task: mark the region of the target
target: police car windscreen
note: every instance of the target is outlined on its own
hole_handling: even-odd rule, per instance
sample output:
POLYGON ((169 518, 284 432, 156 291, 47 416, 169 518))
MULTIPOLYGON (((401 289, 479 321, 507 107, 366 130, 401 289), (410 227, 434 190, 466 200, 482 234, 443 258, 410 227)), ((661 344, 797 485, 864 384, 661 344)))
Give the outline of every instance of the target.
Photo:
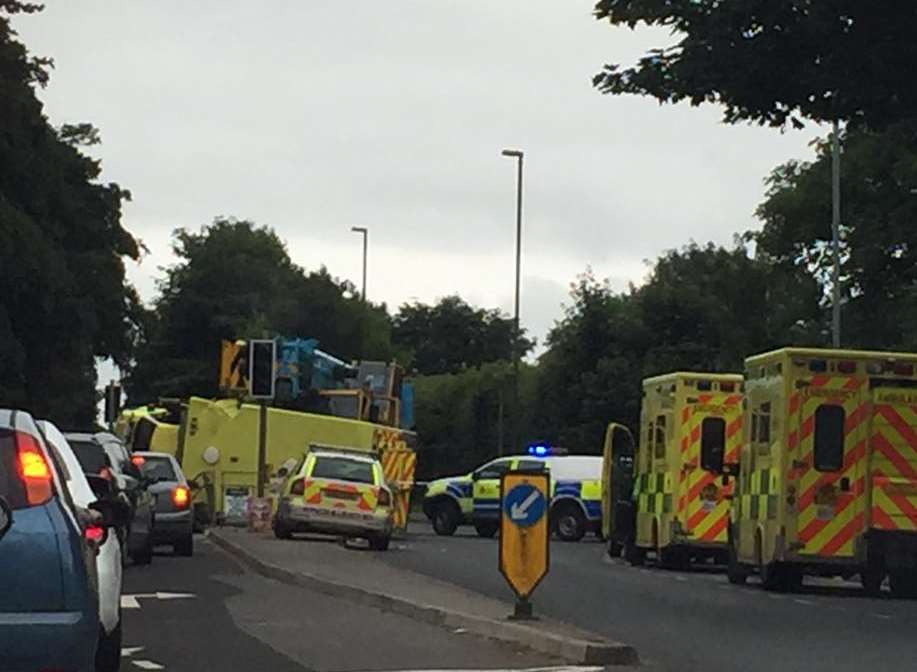
POLYGON ((551 459, 549 466, 552 479, 557 480, 601 480, 602 458, 597 456, 569 456, 551 459))
POLYGON ((312 478, 322 478, 372 484, 374 481, 372 463, 364 460, 356 460, 343 457, 327 456, 317 456, 311 475, 312 478))

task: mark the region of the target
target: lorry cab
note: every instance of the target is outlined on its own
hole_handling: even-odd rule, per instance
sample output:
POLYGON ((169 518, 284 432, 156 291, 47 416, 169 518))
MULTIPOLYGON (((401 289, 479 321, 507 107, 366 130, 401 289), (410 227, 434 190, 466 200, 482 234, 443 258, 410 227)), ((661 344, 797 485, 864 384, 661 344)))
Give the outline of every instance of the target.
POLYGON ((648 551, 655 552, 657 563, 663 565, 683 565, 693 560, 726 559, 730 505, 739 459, 742 434, 742 376, 735 374, 676 372, 644 380, 641 416, 641 437, 634 461, 635 534, 627 547, 627 556, 632 564, 642 564, 648 551))
POLYGON ((746 359, 747 394, 746 433, 731 536, 730 580, 740 584, 751 571, 759 572, 766 589, 797 588, 805 574, 859 576, 865 590, 877 594, 887 574, 894 594, 917 597, 917 360, 917 354, 788 348, 746 359))

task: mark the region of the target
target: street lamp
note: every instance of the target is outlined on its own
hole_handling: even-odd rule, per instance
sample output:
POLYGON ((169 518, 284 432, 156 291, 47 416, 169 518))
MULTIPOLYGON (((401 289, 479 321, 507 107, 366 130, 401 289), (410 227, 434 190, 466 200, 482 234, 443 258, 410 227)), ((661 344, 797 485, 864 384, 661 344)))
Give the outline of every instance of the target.
POLYGON ((366 298, 367 268, 368 238, 368 229, 365 227, 359 227, 353 226, 350 231, 362 234, 363 238, 363 255, 362 278, 362 299, 365 304, 366 298))
MULTIPOLYGON (((513 359, 514 375, 514 381, 513 398, 514 402, 513 441, 512 447, 514 451, 519 450, 519 373, 521 354, 519 350, 520 318, 520 289, 521 255, 522 213, 523 154, 522 150, 503 149, 502 156, 517 159, 517 186, 516 229, 516 256, 515 279, 514 324, 513 359)), ((503 447, 501 443, 501 454, 503 447)))

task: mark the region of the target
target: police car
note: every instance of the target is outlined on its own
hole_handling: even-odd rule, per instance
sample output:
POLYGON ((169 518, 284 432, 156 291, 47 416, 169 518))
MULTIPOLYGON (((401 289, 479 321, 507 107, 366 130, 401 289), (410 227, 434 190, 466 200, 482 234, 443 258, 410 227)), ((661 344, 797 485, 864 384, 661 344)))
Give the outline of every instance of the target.
POLYGON ((581 456, 563 455, 561 450, 538 444, 529 447, 527 455, 502 457, 488 462, 466 475, 439 479, 429 483, 422 508, 438 535, 447 536, 453 535, 459 525, 471 524, 481 537, 493 537, 498 530, 500 513, 500 478, 509 470, 546 471, 550 472, 552 495, 550 517, 553 532, 563 541, 578 541, 588 532, 601 533, 602 487, 601 482, 602 458, 598 456, 581 456))

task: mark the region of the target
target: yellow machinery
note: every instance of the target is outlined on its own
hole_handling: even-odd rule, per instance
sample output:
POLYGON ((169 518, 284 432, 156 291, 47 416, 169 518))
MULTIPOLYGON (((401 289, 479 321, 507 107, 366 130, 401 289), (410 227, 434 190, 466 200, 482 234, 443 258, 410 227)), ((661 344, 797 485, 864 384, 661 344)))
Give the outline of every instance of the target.
MULTIPOLYGON (((205 510, 218 521, 237 522, 244 514, 245 501, 256 492, 258 467, 259 407, 253 404, 241 404, 235 400, 210 400, 194 397, 188 401, 183 429, 183 438, 176 455, 187 477, 196 484, 195 507, 205 510)), ((290 468, 312 444, 345 446, 377 456, 382 463, 386 479, 394 494, 395 528, 406 527, 411 488, 414 480, 416 434, 400 429, 346 418, 270 408, 267 412, 266 474, 274 475, 283 467, 290 468)))
POLYGON ((689 373, 680 372, 644 379, 641 418, 641 438, 634 462, 634 482, 633 497, 636 507, 633 539, 626 543, 626 554, 631 564, 642 564, 647 551, 654 551, 659 565, 679 565, 712 556, 726 559, 730 502, 738 465, 742 435, 742 376, 733 374, 689 373))
POLYGON ((917 354, 787 348, 746 359, 746 428, 741 473, 734 502, 729 579, 740 584, 752 570, 758 572, 766 589, 793 589, 801 583, 804 574, 853 576, 858 573, 865 590, 878 593, 887 573, 893 594, 917 597, 917 354))

